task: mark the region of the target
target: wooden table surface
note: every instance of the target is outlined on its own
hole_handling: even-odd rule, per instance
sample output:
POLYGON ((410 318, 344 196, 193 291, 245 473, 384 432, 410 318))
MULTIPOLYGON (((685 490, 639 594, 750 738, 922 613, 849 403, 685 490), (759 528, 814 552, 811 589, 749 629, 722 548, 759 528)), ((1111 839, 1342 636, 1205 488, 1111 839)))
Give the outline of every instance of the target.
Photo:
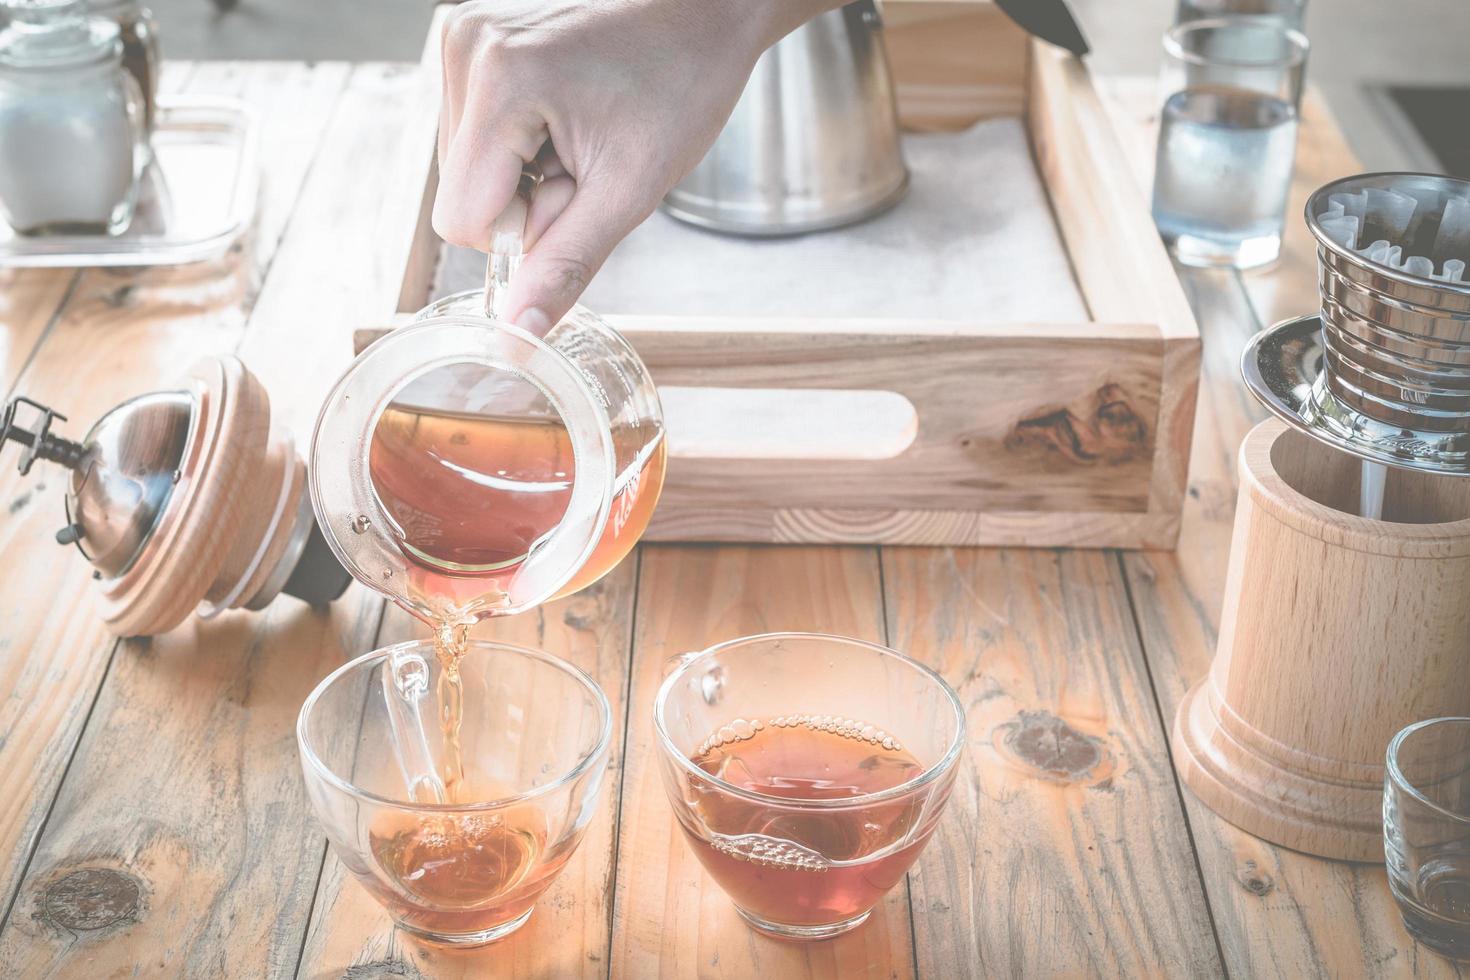
MULTIPOLYGON (((1177 701, 1212 653, 1233 510, 1233 452, 1258 413, 1236 379, 1241 342, 1262 323, 1315 308, 1313 258, 1293 209, 1293 236, 1281 266, 1266 274, 1190 273, 1184 278, 1204 330, 1205 366, 1184 535, 1177 553, 919 548, 648 546, 592 590, 487 628, 484 633, 553 650, 594 674, 627 724, 614 749, 609 788, 581 848, 526 927, 506 942, 475 953, 447 953, 408 943, 329 852, 305 801, 292 728, 309 689, 341 660, 414 632, 408 619, 357 587, 322 614, 283 598, 264 612, 194 622, 152 641, 110 639, 90 611, 89 568, 51 538, 62 522, 62 473, 42 466, 22 480, 10 454, 1 468, 0 677, 0 973, 21 977, 816 976, 1214 975, 1304 977, 1451 973, 1454 967, 1416 947, 1401 928, 1380 867, 1331 863, 1272 847, 1223 823, 1179 786, 1165 737, 1177 701), (677 836, 652 759, 650 705, 666 657, 738 635, 778 629, 828 630, 888 643, 942 670, 969 709, 970 743, 946 818, 918 864, 863 928, 830 943, 787 946, 750 933, 677 836)), ((414 111, 430 80, 411 65, 170 64, 166 89, 235 95, 260 110, 266 171, 259 223, 249 244, 220 263, 174 271, 16 271, 0 275, 0 366, 6 388, 52 404, 83 425, 124 397, 166 384, 201 353, 235 351, 265 380, 279 416, 304 440, 326 388, 349 359, 352 329, 378 323, 394 301, 407 246, 374 232, 407 225, 421 180, 434 120, 414 111)), ((1306 123, 1295 210, 1309 187, 1356 167, 1330 120, 1313 104, 1306 123)), ((1109 86, 1126 138, 1147 168, 1149 83, 1109 86)))

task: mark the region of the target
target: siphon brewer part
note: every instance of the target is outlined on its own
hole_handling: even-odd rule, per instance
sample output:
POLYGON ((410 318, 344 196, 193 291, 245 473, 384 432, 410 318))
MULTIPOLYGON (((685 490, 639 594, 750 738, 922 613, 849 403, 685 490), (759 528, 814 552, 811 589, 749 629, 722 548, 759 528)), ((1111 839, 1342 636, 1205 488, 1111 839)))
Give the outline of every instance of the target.
POLYGON ((317 529, 305 488, 305 466, 288 432, 272 423, 266 391, 236 357, 202 359, 174 390, 149 392, 124 401, 100 417, 79 442, 54 431, 67 418, 30 398, 14 398, 0 417, 0 448, 12 441, 24 447, 18 466, 24 475, 40 460, 69 469, 64 524, 57 534, 58 543, 75 547, 94 569, 102 614, 110 630, 119 635, 153 635, 173 629, 195 611, 206 618, 229 608, 261 609, 283 591, 316 605, 338 598, 351 582, 317 529))

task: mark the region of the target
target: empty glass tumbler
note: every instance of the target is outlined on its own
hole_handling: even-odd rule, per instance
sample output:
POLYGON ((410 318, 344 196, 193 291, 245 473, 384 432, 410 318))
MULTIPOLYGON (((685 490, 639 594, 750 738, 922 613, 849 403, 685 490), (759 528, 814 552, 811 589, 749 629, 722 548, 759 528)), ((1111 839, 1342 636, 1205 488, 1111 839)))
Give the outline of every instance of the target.
POLYGON ((1248 15, 1193 21, 1171 29, 1164 37, 1165 58, 1161 78, 1162 101, 1152 204, 1153 217, 1162 237, 1181 264, 1249 268, 1270 263, 1278 257, 1294 163, 1300 101, 1308 46, 1307 37, 1275 20, 1248 15))
POLYGON ((439 712, 444 676, 430 641, 413 641, 372 652, 341 667, 322 682, 303 705, 296 730, 309 798, 339 860, 405 930, 426 940, 454 946, 476 946, 504 937, 528 921, 535 903, 572 856, 593 814, 607 764, 611 733, 610 705, 596 683, 578 669, 544 652, 474 640, 457 664, 462 686, 460 725, 441 724, 439 712))
POLYGON ((1446 956, 1470 960, 1470 718, 1439 718, 1413 724, 1395 735, 1387 751, 1383 812, 1385 854, 1389 884, 1409 932, 1422 944, 1446 956))
POLYGON ((886 892, 902 879, 932 834, 948 798, 965 740, 965 715, 957 696, 936 672, 890 649, 855 639, 784 632, 735 640, 681 658, 658 692, 655 705, 657 744, 667 792, 686 840, 708 873, 731 898, 740 914, 758 930, 786 939, 826 939, 861 925, 886 892))

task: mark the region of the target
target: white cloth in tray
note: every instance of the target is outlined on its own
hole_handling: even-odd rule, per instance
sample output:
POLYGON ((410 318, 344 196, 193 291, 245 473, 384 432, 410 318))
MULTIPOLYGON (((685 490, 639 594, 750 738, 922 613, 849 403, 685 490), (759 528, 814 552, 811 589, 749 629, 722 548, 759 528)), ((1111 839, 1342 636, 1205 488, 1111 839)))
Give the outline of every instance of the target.
MULTIPOLYGON (((657 211, 620 244, 586 291, 581 302, 598 313, 623 314, 932 318, 969 321, 1080 322, 1089 319, 1018 118, 986 120, 956 134, 911 134, 904 137, 904 153, 912 176, 909 193, 893 210, 869 221, 833 231, 779 239, 742 238, 698 230, 657 211)), ((476 252, 448 248, 436 276, 436 296, 483 284, 484 259, 476 252)))

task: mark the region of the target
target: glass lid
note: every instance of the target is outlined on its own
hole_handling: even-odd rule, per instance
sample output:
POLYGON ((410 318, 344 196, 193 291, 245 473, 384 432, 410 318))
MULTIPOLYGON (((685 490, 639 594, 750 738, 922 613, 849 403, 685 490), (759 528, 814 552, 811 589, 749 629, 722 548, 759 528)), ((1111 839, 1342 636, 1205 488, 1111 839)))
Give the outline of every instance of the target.
POLYGON ((89 16, 86 0, 0 0, 0 12, 11 21, 0 34, 0 66, 19 68, 61 68, 77 66, 120 56, 119 28, 114 21, 89 16))

